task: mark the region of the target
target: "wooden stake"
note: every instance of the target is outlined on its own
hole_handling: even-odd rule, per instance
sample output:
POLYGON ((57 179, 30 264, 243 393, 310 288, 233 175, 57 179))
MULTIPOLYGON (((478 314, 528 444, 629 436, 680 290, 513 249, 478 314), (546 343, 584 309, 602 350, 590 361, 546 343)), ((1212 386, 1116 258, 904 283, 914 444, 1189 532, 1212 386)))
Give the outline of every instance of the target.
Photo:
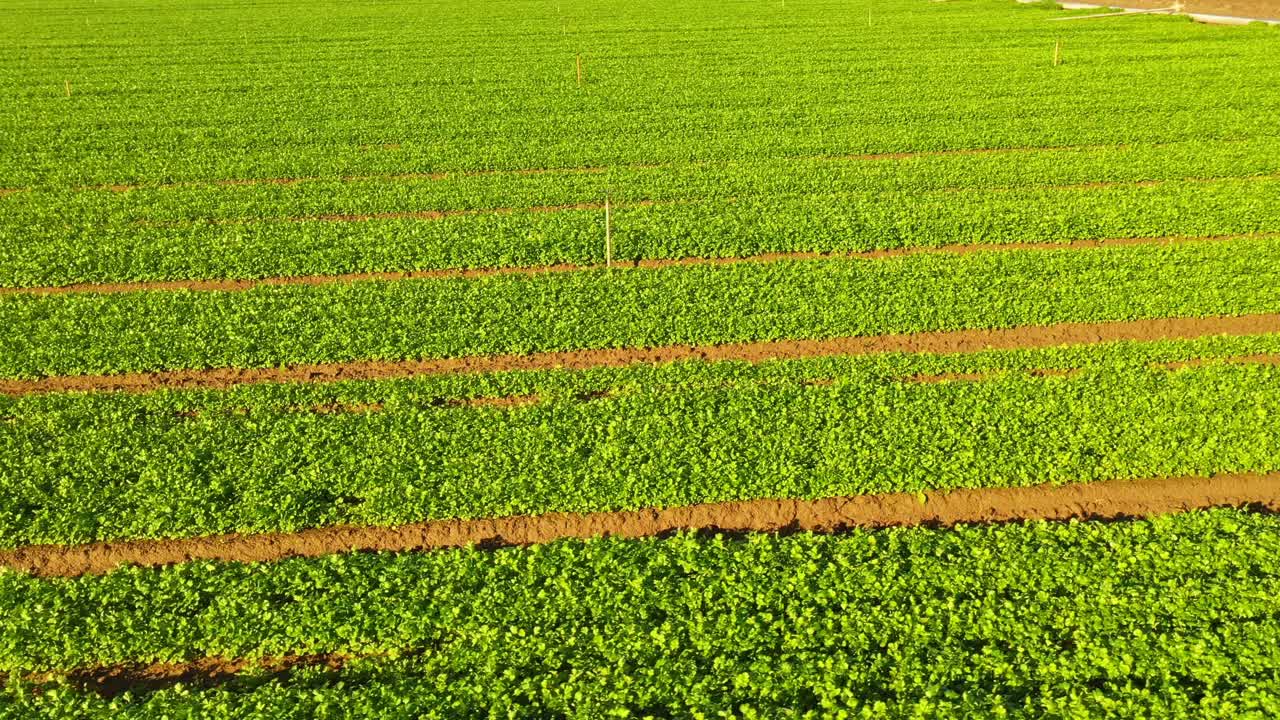
POLYGON ((1055 68, 1061 64, 1061 56, 1062 42, 1059 38, 1055 43, 1053 58, 1053 64, 1055 68))
POLYGON ((583 82, 583 72, 582 59, 580 54, 576 56, 576 61, 577 81, 579 86, 582 86, 583 82))
POLYGON ((71 85, 69 79, 64 80, 65 86, 65 92, 67 97, 71 97, 71 85))
POLYGON ((611 222, 611 205, 609 195, 606 193, 605 208, 606 234, 605 243, 606 267, 611 267, 612 259, 612 245, 611 222))

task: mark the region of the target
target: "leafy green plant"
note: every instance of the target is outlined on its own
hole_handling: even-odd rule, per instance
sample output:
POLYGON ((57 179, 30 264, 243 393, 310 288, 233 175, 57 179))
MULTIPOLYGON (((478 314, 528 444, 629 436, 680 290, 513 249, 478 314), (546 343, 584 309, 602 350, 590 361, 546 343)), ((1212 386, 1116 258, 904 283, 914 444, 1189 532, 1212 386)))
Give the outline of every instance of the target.
POLYGON ((188 687, 126 695, 110 701, 67 687, 37 694, 13 682, 2 699, 9 712, 155 717, 191 714, 206 717, 304 717, 317 715, 481 716, 486 715, 826 717, 842 711, 854 717, 1085 716, 1260 717, 1276 710, 1280 581, 1273 558, 1280 549, 1280 519, 1224 509, 1141 522, 1048 524, 878 531, 821 536, 569 541, 525 549, 342 555, 261 565, 195 563, 159 570, 125 568, 103 577, 51 581, 0 573, 0 664, 19 670, 114 663, 335 652, 362 657, 338 671, 316 668, 275 676, 253 673, 211 690, 188 687))
POLYGON ((394 525, 426 519, 628 509, 768 497, 815 497, 1279 469, 1280 367, 1209 364, 1172 373, 1146 365, 1182 357, 1280 349, 1278 338, 1270 337, 946 357, 831 358, 766 364, 702 363, 575 372, 520 373, 305 386, 254 386, 230 390, 128 395, 57 395, 5 401, 0 410, 10 421, 0 426, 0 546, 289 530, 336 524, 394 525), (1074 378, 998 372, 980 381, 918 384, 901 380, 920 373, 992 371, 998 368, 1076 367, 1084 367, 1074 378), (511 407, 458 404, 458 398, 533 395, 538 402, 511 407))
POLYGON ((1233 315, 1280 311, 1280 238, 1263 238, 1162 247, 1142 246, 1075 251, 1025 251, 953 256, 914 256, 889 260, 802 261, 621 271, 603 270, 545 275, 255 288, 244 292, 153 292, 110 295, 0 296, 0 376, 17 377, 212 367, 270 367, 288 364, 445 357, 545 351, 808 338, 1179 316, 1233 315))

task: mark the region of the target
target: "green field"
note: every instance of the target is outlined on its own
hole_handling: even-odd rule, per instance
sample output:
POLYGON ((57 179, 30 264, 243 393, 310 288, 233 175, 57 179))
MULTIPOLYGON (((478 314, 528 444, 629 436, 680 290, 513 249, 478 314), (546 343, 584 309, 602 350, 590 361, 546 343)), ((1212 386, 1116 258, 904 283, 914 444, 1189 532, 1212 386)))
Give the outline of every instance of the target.
POLYGON ((159 572, 123 570, 102 579, 53 583, 0 576, 0 603, 7 619, 0 627, 0 663, 7 668, 55 668, 158 658, 342 652, 350 661, 342 669, 304 668, 285 678, 254 671, 214 690, 167 689, 132 701, 109 701, 58 689, 36 699, 15 697, 13 710, 115 717, 310 717, 365 713, 385 717, 500 715, 825 715, 934 717, 1269 716, 1279 710, 1276 552, 1280 552, 1280 521, 1231 511, 1216 511, 1149 522, 895 531, 822 537, 563 542, 534 549, 342 556, 261 566, 194 563, 159 572))
POLYGON ((1056 21, 1083 12, 1004 0, 409 1, 242 4, 140 0, 11 0, 0 32, 0 718, 435 717, 1266 718, 1280 713, 1280 313, 1280 26, 1208 26, 1170 15, 1056 21), (469 549, 394 547, 242 562, 219 555, 217 535, 259 544, 348 528, 391 537, 396 529, 600 513, 599 535, 619 531, 614 513, 671 509, 719 502, 723 521, 655 538, 561 537, 526 546, 502 534, 469 549), (1005 503, 1011 488, 1065 488, 1069 515, 1001 506, 1016 522, 966 521, 821 533, 752 531, 754 502, 913 494, 926 507, 955 490, 1005 503), (185 553, 185 562, 73 572, 74 559, 163 546, 185 553), (1172 479, 1196 499, 1139 511, 1106 489, 1172 479), (1270 491, 1228 503, 1213 499, 1219 482, 1249 475, 1270 491))

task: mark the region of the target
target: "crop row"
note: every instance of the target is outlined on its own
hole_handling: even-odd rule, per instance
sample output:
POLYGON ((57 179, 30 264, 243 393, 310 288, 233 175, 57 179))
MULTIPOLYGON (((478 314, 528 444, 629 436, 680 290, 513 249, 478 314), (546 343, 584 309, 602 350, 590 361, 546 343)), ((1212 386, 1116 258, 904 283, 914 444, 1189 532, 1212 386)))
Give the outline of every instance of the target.
POLYGON ((1178 370, 1151 369, 1139 359, 1277 351, 1280 339, 1265 337, 1108 349, 1091 359, 1086 349, 911 360, 907 358, 820 359, 753 366, 729 363, 356 383, 325 387, 257 386, 222 392, 52 396, 6 400, 0 429, 0 546, 277 531, 338 524, 395 525, 421 520, 664 507, 753 498, 830 496, 1038 484, 1279 469, 1280 368, 1272 365, 1209 365, 1178 370), (1090 368, 1068 378, 999 373, 977 382, 885 382, 924 371, 959 372, 1004 366, 1073 367, 1090 368), (535 397, 512 407, 448 402, 477 392, 535 397))
POLYGON ((563 274, 257 288, 243 292, 154 292, 114 295, 0 296, 0 377, 22 377, 212 367, 271 367, 287 364, 463 356, 544 351, 903 333, 918 331, 1185 316, 1232 315, 1280 311, 1280 239, 1260 238, 1169 246, 915 256, 886 260, 826 260, 612 271, 604 269, 563 274))
POLYGON ((0 206, 0 222, 7 224, 54 224, 154 222, 373 213, 391 211, 455 210, 562 205, 602 199, 608 191, 619 201, 741 198, 752 196, 838 194, 865 192, 928 192, 1113 182, 1239 177, 1280 172, 1280 137, 1264 136, 1247 139, 1186 141, 1163 144, 1033 148, 901 156, 846 156, 776 159, 739 158, 717 162, 689 162, 513 172, 434 174, 394 174, 379 176, 244 179, 189 184, 61 189, 36 188, 8 197, 0 206))
POLYGON ((1276 713, 1280 580, 1273 558, 1280 549, 1280 519, 1231 509, 1116 524, 1044 524, 857 532, 839 536, 567 541, 525 549, 397 554, 352 554, 258 565, 192 563, 161 570, 122 569, 104 577, 52 581, 0 573, 0 664, 11 669, 67 668, 126 662, 337 652, 358 657, 341 670, 315 668, 274 677, 256 672, 215 689, 179 688, 126 695, 111 702, 64 685, 42 694, 13 679, 2 700, 10 711, 121 717, 310 717, 372 710, 381 717, 450 717, 528 712, 579 717, 641 714, 817 717, 845 710, 855 717, 1096 716, 1119 711, 1129 717, 1261 717, 1276 713))
POLYGON ((922 148, 1057 145, 1254 136, 1274 131, 1274 36, 1269 30, 1204 28, 1166 18, 1142 18, 1123 27, 1045 22, 1052 13, 995 2, 968 8, 925 8, 901 0, 872 7, 870 17, 834 2, 736 8, 732 18, 711 4, 668 9, 659 15, 622 3, 562 8, 546 2, 515 10, 319 8, 303 22, 286 8, 199 7, 185 14, 124 9, 112 17, 55 7, 22 10, 0 36, 0 55, 13 70, 0 75, 0 90, 8 101, 9 152, 0 157, 0 185, 48 185, 255 176, 328 175, 411 170, 592 165, 715 158, 909 150, 922 148), (411 30, 426 21, 436 26, 438 43, 426 48, 411 30), (1049 51, 1059 37, 1071 47, 1068 63, 1053 68, 1049 51), (586 59, 584 85, 577 85, 573 63, 579 54, 586 59), (262 29, 263 37, 241 33, 247 21, 262 29))
MULTIPOLYGON (((967 190, 882 191, 864 173, 831 163, 812 163, 788 176, 777 165, 764 168, 754 181, 734 181, 728 169, 636 170, 627 180, 594 174, 524 177, 476 177, 437 181, 140 190, 123 193, 24 194, 0 200, 0 285, 29 286, 128 280, 235 278, 356 272, 603 262, 604 258, 604 184, 613 184, 613 258, 618 261, 696 256, 741 256, 768 252, 861 250, 966 243, 989 244, 1117 237, 1198 236, 1280 231, 1280 179, 1274 176, 1203 181, 1171 180, 1152 186, 1128 182, 1141 177, 1181 178, 1197 174, 1274 172, 1280 151, 1252 153, 1260 143, 1252 143, 1226 161, 1213 154, 1148 172, 1114 166, 1040 173, 1055 153, 1028 158, 1029 170, 1014 170, 1015 156, 1007 156, 990 176, 993 186, 1009 181, 1014 187, 967 190), (323 217, 432 211, 460 207, 485 209, 477 213, 438 218, 375 218, 357 222, 328 222, 323 217), (1035 182, 1117 177, 1117 185, 1036 187, 1035 182), (189 220, 201 216, 236 219, 230 223, 189 220), (554 213, 527 209, 547 206, 565 208, 554 213)), ((966 157, 958 170, 934 159, 900 163, 934 165, 920 174, 939 186, 982 165, 966 157)), ((1064 169, 1077 153, 1060 153, 1064 169)))

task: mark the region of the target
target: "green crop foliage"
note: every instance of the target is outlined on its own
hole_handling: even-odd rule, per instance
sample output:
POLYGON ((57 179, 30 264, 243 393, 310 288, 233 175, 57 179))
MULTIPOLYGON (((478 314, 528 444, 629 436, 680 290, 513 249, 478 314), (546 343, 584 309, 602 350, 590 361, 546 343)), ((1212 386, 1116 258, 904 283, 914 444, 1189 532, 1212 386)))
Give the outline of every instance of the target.
POLYGON ((393 525, 430 519, 646 508, 755 498, 832 496, 1280 469, 1280 367, 1214 364, 1171 372, 1147 368, 1149 362, 1280 351, 1280 339, 1269 336, 1166 344, 1140 344, 971 356, 834 358, 749 365, 693 362, 661 367, 426 378, 327 385, 250 386, 224 391, 39 396, 0 402, 0 545, 72 543, 144 537, 181 537, 228 532, 289 531, 336 524, 393 525), (923 373, 993 371, 1009 370, 978 382, 904 383, 900 379, 923 373), (510 408, 451 406, 451 399, 536 394, 538 403, 510 408), (1086 368, 1072 378, 1033 376, 1017 369, 1086 368))
POLYGON ((855 5, 829 0, 784 3, 543 1, 481 6, 454 1, 392 6, 338 2, 246 8, 202 1, 168 9, 133 0, 98 7, 68 0, 15 0, 0 36, 7 147, 0 163, 0 184, 53 186, 252 177, 297 177, 500 168, 549 168, 954 148, 1029 147, 1251 138, 1275 133, 1277 61, 1274 29, 1201 27, 1173 18, 1143 18, 1133 23, 1049 23, 1056 13, 997 0, 922 7, 906 0, 855 5), (1053 68, 1050 54, 1057 38, 1067 44, 1067 63, 1053 68), (575 56, 583 56, 587 82, 577 86, 575 56))
POLYGON ((372 656, 341 671, 314 669, 274 677, 253 673, 215 689, 184 688, 128 694, 109 702, 65 686, 41 693, 14 682, 3 696, 9 712, 121 717, 507 716, 829 717, 842 710, 852 717, 1264 717, 1276 713, 1280 582, 1274 559, 1280 548, 1280 518, 1223 510, 1138 522, 911 529, 816 536, 567 541, 529 549, 345 555, 254 565, 195 563, 160 570, 122 569, 102 577, 43 581, 12 573, 0 575, 0 663, 15 670, 157 660, 337 652, 372 656))
POLYGON ((603 270, 546 275, 256 288, 245 292, 174 292, 107 295, 0 296, 0 376, 19 377, 227 366, 268 367, 284 364, 442 357, 544 351, 826 337, 1179 316, 1231 315, 1280 311, 1280 239, 1270 238, 1168 246, 1139 246, 1080 251, 1023 251, 954 256, 915 256, 890 260, 803 261, 620 271, 603 270))
MULTIPOLYGON (((7 0, 0 26, 0 378, 421 359, 1280 312, 1280 32, 1270 27, 1214 28, 1167 16, 1059 23, 1063 10, 1002 0, 519 0, 211 2, 7 0), (13 293, 9 289, 75 284, 603 263, 605 198, 612 204, 612 270, 262 287, 243 292, 13 293), (982 253, 626 269, 635 260, 931 248, 952 244, 990 246, 982 253), (1169 236, 1227 240, 1031 251, 999 246, 1169 236)), ((1223 509, 1139 522, 900 530, 816 536, 567 541, 521 550, 344 555, 255 565, 195 563, 52 581, 0 570, 0 718, 463 717, 1260 718, 1280 716, 1280 518, 1223 509), (33 688, 29 672, 214 657, 301 655, 354 654, 343 669, 250 670, 217 687, 181 686, 104 699, 63 678, 33 688)), ((1280 367, 1213 362, 1172 372, 1153 363, 1280 351, 1280 335, 941 356, 900 354, 763 363, 700 363, 177 391, 0 397, 0 548, 529 513, 644 508, 723 500, 1018 486, 1151 476, 1280 470, 1280 367), (915 374, 993 372, 979 381, 907 382, 915 374), (466 403, 511 395, 538 396, 525 406, 466 403), (1067 378, 1027 371, 1079 368, 1067 378)))
POLYGON ((786 251, 829 252, 967 243, 990 244, 1099 238, 1214 235, 1280 231, 1280 142, 1268 137, 1260 141, 1093 150, 1065 150, 876 161, 819 160, 726 163, 628 169, 613 172, 349 181, 319 180, 296 185, 206 186, 140 189, 125 193, 74 191, 29 192, 0 201, 0 283, 12 286, 54 285, 74 282, 234 277, 604 262, 604 212, 598 207, 608 191, 617 210, 612 223, 614 258, 621 261, 696 256, 737 256, 786 251), (388 213, 457 212, 461 209, 477 213, 440 218, 376 217, 388 213), (375 216, 363 221, 301 220, 334 216, 375 216), (550 211, 520 208, 582 205, 595 207, 550 211))
POLYGON ((616 229, 618 259, 1148 235, 1280 232, 1280 154, 1274 29, 1208 28, 1157 16, 1124 23, 1049 23, 1054 13, 995 0, 925 7, 906 0, 851 6, 826 0, 732 4, 702 0, 669 4, 546 0, 478 9, 457 1, 397 6, 326 2, 245 9, 198 1, 174 10, 117 0, 108 9, 78 2, 17 0, 1 33, 0 82, 0 188, 27 191, 0 195, 0 285, 29 286, 95 281, 262 276, 601 261, 601 212, 527 213, 353 223, 279 222, 287 217, 511 208, 646 201, 678 204, 621 208, 616 229), (866 160, 865 154, 983 149, 1002 152, 866 160), (1060 39, 1070 47, 1068 63, 1052 68, 1049 50, 1060 39), (584 57, 588 81, 580 88, 573 77, 576 57, 584 57), (256 179, 300 182, 227 185, 220 181, 256 179), (113 184, 139 184, 127 193, 106 189, 113 184))

